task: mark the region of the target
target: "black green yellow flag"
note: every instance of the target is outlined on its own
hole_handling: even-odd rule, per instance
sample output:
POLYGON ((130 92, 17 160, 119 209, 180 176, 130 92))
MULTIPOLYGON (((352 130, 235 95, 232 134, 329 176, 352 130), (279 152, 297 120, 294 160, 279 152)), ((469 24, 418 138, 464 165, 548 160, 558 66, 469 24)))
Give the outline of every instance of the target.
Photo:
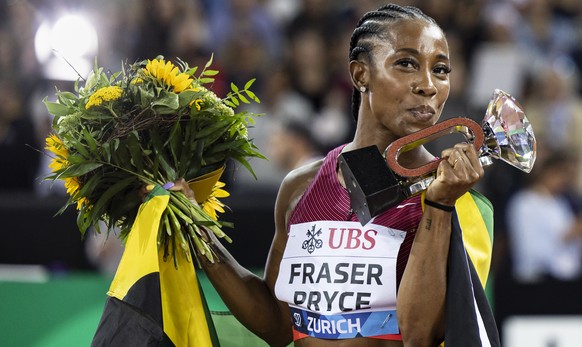
POLYGON ((160 219, 169 201, 170 193, 157 185, 148 196, 147 201, 142 204, 127 240, 126 247, 119 266, 108 292, 108 297, 102 316, 91 346, 194 346, 207 347, 219 345, 204 297, 201 291, 189 250, 176 251, 177 267, 171 257, 164 261, 163 251, 158 249, 157 242, 160 219))
POLYGON ((455 206, 455 215, 452 222, 452 233, 448 261, 447 282, 445 347, 496 347, 500 346, 499 336, 493 314, 484 291, 487 281, 491 260, 493 241, 493 209, 489 201, 475 190, 460 197, 455 206))

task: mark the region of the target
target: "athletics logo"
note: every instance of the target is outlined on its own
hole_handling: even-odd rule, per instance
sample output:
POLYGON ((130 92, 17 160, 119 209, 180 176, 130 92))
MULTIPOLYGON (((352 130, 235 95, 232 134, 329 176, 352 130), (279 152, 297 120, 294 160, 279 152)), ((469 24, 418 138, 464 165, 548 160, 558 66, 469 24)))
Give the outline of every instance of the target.
POLYGON ((321 232, 321 227, 319 230, 315 231, 316 227, 315 223, 311 228, 312 229, 307 231, 306 235, 308 236, 308 239, 304 241, 302 245, 302 249, 307 249, 308 253, 313 253, 316 248, 321 248, 323 243, 324 242, 320 239, 316 237, 321 235, 322 231, 321 232))
POLYGON ((296 313, 293 313, 294 324, 298 327, 301 327, 302 323, 301 322, 301 317, 300 313, 294 312, 296 313))

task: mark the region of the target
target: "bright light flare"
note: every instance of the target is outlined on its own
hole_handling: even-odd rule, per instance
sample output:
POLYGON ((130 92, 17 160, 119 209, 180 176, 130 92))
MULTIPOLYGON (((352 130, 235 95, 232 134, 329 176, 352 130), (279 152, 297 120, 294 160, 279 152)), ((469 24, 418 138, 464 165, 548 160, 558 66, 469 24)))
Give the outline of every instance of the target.
POLYGON ((62 17, 53 23, 45 22, 40 25, 35 36, 35 50, 38 61, 43 65, 43 69, 45 76, 52 79, 75 80, 79 77, 77 72, 82 75, 86 75, 90 70, 94 57, 97 53, 98 43, 98 36, 96 31, 92 24, 82 16, 70 14, 62 17))

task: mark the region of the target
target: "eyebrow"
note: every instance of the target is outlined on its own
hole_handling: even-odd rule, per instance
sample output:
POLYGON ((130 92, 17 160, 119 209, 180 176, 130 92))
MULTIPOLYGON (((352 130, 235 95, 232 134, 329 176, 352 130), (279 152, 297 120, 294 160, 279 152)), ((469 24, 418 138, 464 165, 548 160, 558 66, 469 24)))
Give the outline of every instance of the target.
MULTIPOLYGON (((414 55, 420 55, 420 52, 417 50, 413 48, 401 48, 395 51, 398 53, 399 52, 407 52, 414 55)), ((447 55, 440 53, 436 55, 439 60, 449 60, 449 58, 447 55)))

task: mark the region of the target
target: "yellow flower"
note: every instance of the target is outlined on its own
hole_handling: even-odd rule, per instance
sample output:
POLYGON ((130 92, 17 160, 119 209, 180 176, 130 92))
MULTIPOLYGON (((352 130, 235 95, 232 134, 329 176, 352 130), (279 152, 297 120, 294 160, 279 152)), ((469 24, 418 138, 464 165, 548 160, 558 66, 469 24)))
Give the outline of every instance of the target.
POLYGON ((98 106, 105 102, 116 100, 121 97, 123 93, 123 89, 118 86, 108 86, 99 89, 93 93, 90 97, 85 107, 87 110, 94 106, 98 106))
MULTIPOLYGON (((81 188, 78 178, 74 177, 69 177, 71 178, 65 178, 63 179, 65 187, 69 196, 74 196, 81 188)), ((77 210, 81 210, 82 205, 90 206, 88 200, 84 197, 80 197, 77 201, 77 210)))
POLYGON ((46 144, 45 149, 51 152, 55 155, 49 164, 49 167, 55 172, 64 168, 68 165, 67 159, 68 155, 68 152, 63 143, 54 133, 46 138, 46 144))
POLYGON ((230 195, 226 190, 220 189, 225 186, 225 183, 218 181, 215 184, 209 197, 202 205, 204 211, 215 220, 217 220, 217 211, 221 213, 225 213, 224 207, 226 206, 218 200, 218 198, 224 198, 230 196, 230 195))
MULTIPOLYGON (((45 149, 51 152, 55 155, 49 164, 49 167, 55 172, 66 168, 69 164, 68 160, 67 160, 69 153, 61 139, 54 134, 53 134, 46 138, 46 144, 45 149)), ((70 196, 74 196, 80 189, 80 183, 77 177, 69 177, 63 178, 65 189, 70 196)), ((82 197, 77 200, 77 208, 79 211, 83 204, 89 207, 88 200, 84 197, 82 197)))
POLYGON ((201 109, 201 105, 203 101, 202 99, 197 99, 190 102, 189 106, 192 107, 194 105, 196 107, 197 111, 200 111, 201 109))
POLYGON ((145 73, 161 81, 168 86, 173 88, 174 93, 179 93, 191 87, 193 81, 188 74, 181 73, 178 68, 170 62, 164 62, 163 60, 156 59, 152 60, 148 60, 148 63, 145 68, 145 73))

